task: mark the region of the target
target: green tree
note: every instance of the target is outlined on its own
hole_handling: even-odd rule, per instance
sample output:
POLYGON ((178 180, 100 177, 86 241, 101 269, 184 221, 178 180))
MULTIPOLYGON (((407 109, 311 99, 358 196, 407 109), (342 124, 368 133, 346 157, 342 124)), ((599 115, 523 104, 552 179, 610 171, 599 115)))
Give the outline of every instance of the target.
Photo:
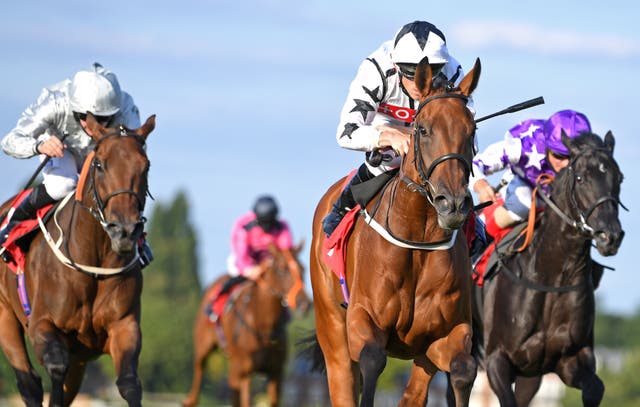
POLYGON ((139 372, 145 391, 158 392, 176 391, 183 392, 188 389, 192 367, 192 326, 198 308, 201 292, 198 275, 197 241, 195 232, 189 221, 189 207, 187 196, 180 191, 170 204, 159 203, 155 205, 149 225, 147 238, 154 251, 155 259, 144 271, 144 284, 142 298, 142 317, 143 347, 141 355, 139 372))

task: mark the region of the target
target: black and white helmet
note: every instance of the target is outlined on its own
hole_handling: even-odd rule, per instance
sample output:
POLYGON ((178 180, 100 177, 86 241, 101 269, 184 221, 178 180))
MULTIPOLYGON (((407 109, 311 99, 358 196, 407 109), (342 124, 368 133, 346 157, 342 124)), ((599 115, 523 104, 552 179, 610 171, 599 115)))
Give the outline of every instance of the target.
POLYGON ((391 54, 392 61, 396 64, 407 64, 416 65, 425 57, 427 56, 430 64, 445 64, 449 61, 449 57, 444 34, 433 24, 423 21, 415 21, 405 25, 397 32, 394 42, 394 47, 391 54))

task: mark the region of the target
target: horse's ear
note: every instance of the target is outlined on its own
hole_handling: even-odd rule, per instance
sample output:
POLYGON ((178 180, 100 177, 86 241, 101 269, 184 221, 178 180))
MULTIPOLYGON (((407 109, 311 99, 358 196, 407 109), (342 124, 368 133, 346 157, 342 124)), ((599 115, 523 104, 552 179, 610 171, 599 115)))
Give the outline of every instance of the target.
POLYGON ((155 126, 155 119, 156 115, 155 114, 150 116, 142 126, 134 131, 133 133, 138 136, 146 140, 147 136, 154 130, 155 126))
POLYGON ((426 98, 430 91, 432 82, 432 72, 431 67, 429 63, 428 57, 424 57, 417 66, 416 70, 415 83, 423 98, 426 98))
POLYGON ((88 112, 87 111, 85 120, 86 124, 86 133, 96 142, 102 138, 107 131, 108 130, 97 121, 92 113, 88 112))
MULTIPOLYGON (((575 149, 572 138, 568 137, 564 129, 561 129, 561 139, 563 144, 568 148, 570 152, 574 152, 575 149)), ((575 155, 575 152, 574 154, 571 155, 575 155)))
POLYGON ((294 256, 297 256, 302 250, 304 246, 304 239, 301 239, 301 240, 297 245, 292 248, 292 253, 293 251, 294 256))
POLYGON ((480 59, 476 58, 475 64, 471 71, 467 73, 458 86, 464 95, 469 96, 476 88, 478 84, 481 71, 481 66, 480 59))
POLYGON ((609 130, 606 134, 604 140, 605 147, 609 150, 611 154, 613 154, 615 143, 615 139, 611 131, 609 130))

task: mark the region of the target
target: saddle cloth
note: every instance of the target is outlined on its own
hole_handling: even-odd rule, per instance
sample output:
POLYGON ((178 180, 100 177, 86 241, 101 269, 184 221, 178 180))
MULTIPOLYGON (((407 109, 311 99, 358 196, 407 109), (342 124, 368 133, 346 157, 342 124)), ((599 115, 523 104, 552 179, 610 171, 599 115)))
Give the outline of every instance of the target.
MULTIPOLYGON (((26 260, 26 256, 31 242, 36 235, 38 230, 38 218, 45 219, 47 219, 55 204, 50 204, 37 210, 36 214, 37 218, 22 221, 11 230, 7 239, 3 244, 1 250, 3 255, 2 257, 10 269, 17 274, 23 271, 26 260)), ((26 190, 18 194, 11 207, 16 208, 29 194, 32 190, 26 190)), ((0 227, 4 227, 7 222, 6 216, 0 227)))

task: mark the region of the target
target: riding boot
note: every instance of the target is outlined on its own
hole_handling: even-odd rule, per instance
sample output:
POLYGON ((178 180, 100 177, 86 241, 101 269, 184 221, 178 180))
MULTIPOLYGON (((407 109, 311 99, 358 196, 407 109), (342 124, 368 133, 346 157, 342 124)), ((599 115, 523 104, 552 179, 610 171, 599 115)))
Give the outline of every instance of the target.
POLYGON ((146 238, 146 232, 144 235, 138 242, 139 262, 140 260, 141 268, 143 269, 147 266, 153 261, 154 257, 153 252, 146 238))
POLYGON ((40 184, 34 188, 30 194, 23 200, 15 210, 10 220, 5 227, 0 230, 0 246, 5 242, 13 228, 22 221, 35 218, 37 210, 56 201, 50 197, 45 188, 44 184, 40 184))
POLYGON ((331 210, 323 220, 323 230, 327 236, 330 236, 343 218, 356 204, 351 188, 353 186, 361 183, 373 178, 374 176, 369 170, 365 164, 362 164, 355 175, 351 179, 333 205, 331 210))
POLYGON ((470 255, 473 264, 475 264, 476 260, 482 255, 490 243, 490 235, 487 234, 485 224, 478 215, 474 214, 475 218, 475 236, 471 244, 470 255))

